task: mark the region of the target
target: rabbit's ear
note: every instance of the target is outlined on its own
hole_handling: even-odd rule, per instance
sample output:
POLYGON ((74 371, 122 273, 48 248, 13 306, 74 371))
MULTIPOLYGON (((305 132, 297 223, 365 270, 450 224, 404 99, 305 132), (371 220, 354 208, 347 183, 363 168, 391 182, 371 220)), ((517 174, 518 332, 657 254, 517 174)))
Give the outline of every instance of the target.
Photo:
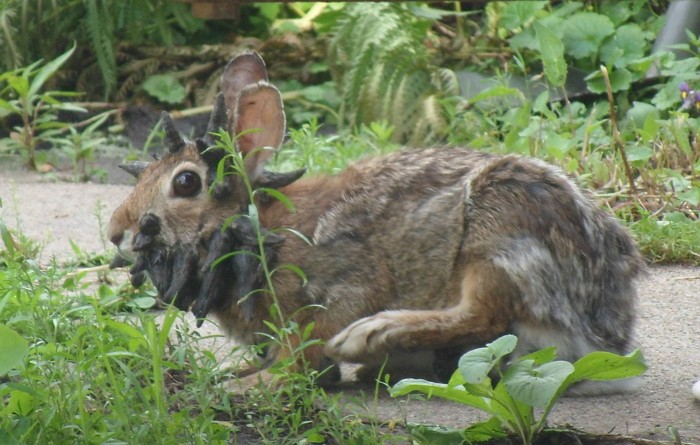
POLYGON ((263 171, 264 163, 282 143, 285 130, 285 117, 283 105, 280 93, 272 84, 261 82, 244 89, 240 94, 234 111, 235 133, 238 137, 238 148, 246 158, 246 165, 248 174, 253 182, 263 171))
POLYGON ((280 92, 269 82, 264 60, 256 52, 247 52, 236 57, 229 62, 222 75, 221 88, 229 115, 229 130, 238 136, 238 149, 247 157, 246 164, 248 174, 253 181, 262 173, 265 160, 272 154, 272 150, 263 150, 263 148, 278 148, 282 141, 285 129, 285 117, 280 92))
POLYGON ((226 66, 222 75, 220 87, 225 96, 226 110, 234 111, 236 102, 241 91, 249 85, 268 80, 267 72, 265 64, 262 58, 256 52, 246 52, 235 57, 226 66))

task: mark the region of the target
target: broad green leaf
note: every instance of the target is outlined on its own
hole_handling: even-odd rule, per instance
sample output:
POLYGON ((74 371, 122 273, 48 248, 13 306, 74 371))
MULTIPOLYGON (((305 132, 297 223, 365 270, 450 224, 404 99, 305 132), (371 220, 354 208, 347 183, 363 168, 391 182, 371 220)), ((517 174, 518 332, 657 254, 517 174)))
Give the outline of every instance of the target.
POLYGON ((533 20, 537 18, 539 12, 547 6, 548 2, 546 1, 511 1, 505 3, 503 9, 501 10, 499 23, 503 27, 509 30, 524 27, 533 20))
POLYGON ((652 64, 658 60, 658 57, 655 55, 651 55, 649 56, 630 61, 626 67, 633 72, 640 73, 646 73, 652 65, 652 64))
MULTIPOLYGON (((492 383, 490 378, 485 378, 481 383, 476 384, 465 382, 460 386, 470 394, 479 397, 490 399, 494 397, 494 391, 492 387, 492 383)), ((447 385, 451 387, 453 385, 447 385)))
POLYGON ((640 59, 644 57, 647 44, 647 39, 646 35, 638 25, 630 24, 624 25, 617 29, 615 33, 607 38, 600 47, 600 59, 606 65, 621 68, 625 67, 633 61, 640 59))
POLYGON ((391 388, 390 393, 392 397, 402 396, 412 392, 419 392, 427 395, 430 397, 437 397, 473 407, 489 413, 491 412, 491 407, 483 398, 472 395, 459 386, 455 387, 449 387, 444 384, 431 382, 420 379, 403 379, 397 383, 391 388))
POLYGON ((547 152, 559 160, 563 159, 566 154, 575 146, 575 141, 573 138, 564 136, 554 132, 547 132, 545 141, 544 141, 547 152))
POLYGON ((160 101, 174 104, 181 103, 184 99, 186 95, 185 89, 174 76, 166 74, 158 74, 149 77, 142 85, 142 87, 146 92, 160 101))
POLYGON ((505 432, 499 418, 494 417, 484 422, 479 422, 471 425, 463 431, 464 437, 469 441, 476 442, 480 442, 507 437, 507 433, 505 432))
POLYGON ((548 28, 538 21, 534 23, 534 27, 539 44, 540 53, 541 55, 545 74, 548 80, 553 86, 558 87, 563 86, 566 80, 567 74, 567 67, 564 58, 564 46, 560 38, 548 28))
POLYGON ((662 177, 665 176, 664 183, 669 191, 683 191, 688 189, 692 186, 692 182, 679 172, 675 170, 669 168, 665 168, 660 171, 662 177))
POLYGON ((637 13, 644 4, 644 2, 638 1, 611 1, 609 2, 602 2, 598 5, 600 13, 611 19, 615 26, 619 26, 626 22, 633 14, 637 13))
POLYGON ((696 57, 690 57, 688 58, 674 61, 666 66, 662 70, 661 74, 672 77, 693 74, 696 80, 698 77, 698 70, 700 67, 700 58, 696 57))
POLYGON ((602 15, 589 12, 582 12, 573 15, 565 21, 563 40, 568 54, 577 59, 587 59, 596 55, 604 39, 615 32, 614 26, 610 19, 602 15))
POLYGON ((35 409, 38 403, 36 399, 38 398, 29 391, 20 389, 18 390, 12 390, 3 410, 3 414, 8 413, 14 414, 20 416, 29 416, 35 409))
POLYGON ((557 348, 553 346, 551 347, 547 347, 522 356, 516 359, 519 361, 524 361, 529 360, 533 361, 535 365, 539 365, 553 361, 557 355, 557 348))
POLYGON ((38 70, 33 78, 27 94, 27 96, 31 97, 37 94, 47 80, 56 73, 58 69, 62 66, 73 53, 76 47, 75 42, 70 49, 40 68, 38 70))
POLYGON ((15 331, 3 324, 0 324, 0 376, 5 375, 7 372, 21 364, 29 348, 26 340, 15 331))
POLYGON ((29 96, 28 92, 29 88, 29 81, 27 77, 14 77, 14 76, 7 79, 7 82, 10 86, 17 94, 21 98, 29 96))
POLYGON ((634 101, 631 109, 627 111, 627 118, 629 118, 636 128, 643 128, 648 118, 655 120, 660 119, 660 113, 658 109, 652 105, 644 102, 634 101))
POLYGON ((628 161, 633 162, 638 162, 636 161, 644 162, 648 160, 652 157, 654 153, 652 149, 647 146, 635 145, 636 146, 626 147, 625 151, 628 161))
POLYGON ((654 96, 651 100, 651 103, 660 110, 667 110, 671 108, 680 106, 681 101, 679 91, 679 84, 683 78, 677 78, 674 80, 670 81, 663 85, 659 91, 654 96))
POLYGON ((691 189, 681 192, 677 193, 677 198, 688 203, 696 208, 700 203, 700 188, 689 188, 691 189))
POLYGON ((512 395, 506 387, 504 379, 501 379, 494 389, 494 400, 490 400, 490 405, 492 408, 492 414, 500 419, 504 426, 510 431, 514 433, 518 433, 518 424, 530 425, 534 423, 534 411, 532 406, 524 403, 512 397, 512 395))
POLYGON ((524 48, 530 50, 539 50, 539 43, 536 37, 533 27, 529 27, 524 30, 516 34, 509 39, 509 46, 513 49, 520 50, 524 48))
MULTIPOLYGON (((628 90, 630 87, 633 75, 625 68, 619 68, 612 70, 608 66, 608 74, 612 92, 628 90)), ((587 85, 589 90, 594 93, 605 93, 607 90, 603 76, 599 69, 587 77, 586 76, 587 85)))
POLYGON ((640 375, 646 371, 647 367, 643 355, 638 349, 629 354, 624 356, 604 351, 597 351, 586 355, 574 363, 574 371, 567 380, 568 385, 585 380, 595 380, 600 381, 624 379, 640 375))
POLYGON ((466 383, 477 384, 481 383, 487 377, 490 372, 500 361, 505 356, 513 352, 517 343, 517 338, 512 335, 506 335, 496 340, 485 347, 472 350, 464 354, 459 361, 459 369, 466 383))
MULTIPOLYGON (((581 2, 577 1, 569 1, 558 4, 556 8, 552 10, 550 15, 546 16, 543 20, 549 20, 550 18, 563 19, 565 20, 572 16, 575 12, 581 9, 585 5, 581 2)), ((547 24, 550 28, 552 27, 548 24, 547 24)))
POLYGON ((535 366, 533 361, 516 362, 509 366, 503 378, 504 384, 510 395, 516 400, 533 407, 546 408, 556 396, 563 383, 574 371, 574 367, 571 363, 563 361, 556 361, 544 364, 540 366, 535 366))
POLYGON ((431 425, 417 424, 409 426, 411 436, 423 444, 446 445, 460 445, 465 443, 465 430, 460 428, 450 428, 437 425, 431 425))

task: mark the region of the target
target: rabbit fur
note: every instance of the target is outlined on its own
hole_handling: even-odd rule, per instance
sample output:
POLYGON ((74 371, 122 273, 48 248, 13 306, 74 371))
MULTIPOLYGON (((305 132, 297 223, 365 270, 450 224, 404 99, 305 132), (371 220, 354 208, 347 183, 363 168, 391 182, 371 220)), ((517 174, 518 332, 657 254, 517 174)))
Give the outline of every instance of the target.
MULTIPOLYGON (((574 360, 595 349, 627 354, 631 349, 636 310, 635 280, 644 269, 643 259, 630 235, 616 219, 598 208, 560 169, 536 159, 512 155, 497 155, 457 148, 408 149, 359 161, 340 173, 298 179, 298 171, 274 185, 294 203, 295 211, 259 193, 256 204, 261 225, 266 229, 291 228, 305 235, 312 243, 280 230, 269 252, 273 265, 296 264, 306 273, 306 284, 293 272, 282 269, 272 277, 281 312, 303 326, 314 323, 313 337, 326 343, 304 349, 305 360, 318 369, 329 361, 378 365, 388 354, 424 351, 464 351, 511 332, 519 337, 517 355, 548 346, 557 346, 560 359, 574 360)), ((226 159, 209 138, 193 142, 179 135, 165 115, 169 151, 160 159, 133 169, 139 179, 132 193, 114 213, 109 224, 109 236, 124 257, 136 259, 132 273, 152 276, 161 297, 185 310, 200 306, 198 317, 211 311, 234 340, 249 344, 265 342, 272 298, 268 292, 258 292, 254 303, 241 304, 247 291, 267 286, 255 264, 211 268, 212 258, 241 246, 249 227, 230 227, 229 242, 214 241, 228 217, 247 214, 249 203, 242 180, 234 174, 215 181, 216 165, 226 159), (203 184, 192 194, 181 194, 177 185, 195 177, 203 184), (142 234, 143 220, 157 220, 157 230, 142 234)), ((231 60, 225 71, 209 130, 221 127, 241 136, 236 145, 246 157, 246 171, 255 187, 270 183, 271 173, 263 168, 271 150, 256 150, 261 147, 279 148, 286 126, 280 93, 268 81, 264 63, 256 53, 246 53, 231 60)), ((283 360, 290 353, 284 347, 269 350, 267 363, 283 360)), ((619 390, 620 386, 606 384, 591 388, 590 392, 619 390)))

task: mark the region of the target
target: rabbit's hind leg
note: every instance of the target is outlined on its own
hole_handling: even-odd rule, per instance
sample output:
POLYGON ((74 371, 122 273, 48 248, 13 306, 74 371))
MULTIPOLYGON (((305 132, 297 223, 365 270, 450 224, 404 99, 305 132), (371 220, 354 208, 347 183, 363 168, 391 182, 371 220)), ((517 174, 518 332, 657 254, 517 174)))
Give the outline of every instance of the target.
POLYGON ((338 362, 349 362, 370 364, 380 362, 386 355, 396 351, 408 351, 431 350, 467 344, 481 344, 490 341, 507 332, 511 326, 517 308, 518 290, 502 269, 490 263, 478 261, 468 264, 459 278, 461 282, 461 298, 458 304, 447 309, 419 310, 387 310, 356 321, 329 340, 325 348, 326 354, 338 362))

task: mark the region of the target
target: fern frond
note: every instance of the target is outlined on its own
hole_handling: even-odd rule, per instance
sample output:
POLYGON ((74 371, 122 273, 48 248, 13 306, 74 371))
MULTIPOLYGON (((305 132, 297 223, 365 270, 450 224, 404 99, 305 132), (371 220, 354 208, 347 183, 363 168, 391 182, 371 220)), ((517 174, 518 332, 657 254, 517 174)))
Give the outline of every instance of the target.
POLYGON ((409 141, 418 144, 434 141, 430 138, 445 134, 446 123, 442 116, 440 97, 457 94, 459 90, 457 79, 452 71, 432 65, 424 42, 430 27, 430 22, 416 17, 403 5, 393 3, 349 4, 344 10, 343 17, 339 19, 329 46, 328 57, 332 75, 342 97, 341 114, 343 120, 353 127, 381 120, 394 127, 393 140, 404 143, 409 141))
POLYGON ((431 82, 435 89, 442 92, 447 95, 451 95, 455 96, 460 94, 461 90, 458 77, 453 70, 443 68, 439 68, 431 74, 431 82))
POLYGON ((407 141, 413 139, 412 134, 416 124, 421 118, 421 97, 426 91, 429 84, 429 74, 421 70, 417 70, 402 77, 395 94, 391 110, 391 122, 394 123, 396 137, 398 137, 403 141, 407 141))
POLYGON ((116 63, 114 55, 113 30, 112 20, 109 13, 111 12, 106 6, 106 1, 94 0, 83 0, 86 2, 87 12, 84 25, 91 39, 91 45, 96 57, 98 65, 100 69, 105 89, 105 96, 107 96, 116 85, 116 63))
POLYGON ((7 1, 0 10, 0 47, 5 47, 4 57, 4 61, 0 66, 0 71, 5 71, 22 66, 23 62, 22 56, 18 50, 17 45, 13 36, 16 35, 16 30, 12 25, 12 19, 16 16, 16 11, 11 7, 11 3, 7 1))

